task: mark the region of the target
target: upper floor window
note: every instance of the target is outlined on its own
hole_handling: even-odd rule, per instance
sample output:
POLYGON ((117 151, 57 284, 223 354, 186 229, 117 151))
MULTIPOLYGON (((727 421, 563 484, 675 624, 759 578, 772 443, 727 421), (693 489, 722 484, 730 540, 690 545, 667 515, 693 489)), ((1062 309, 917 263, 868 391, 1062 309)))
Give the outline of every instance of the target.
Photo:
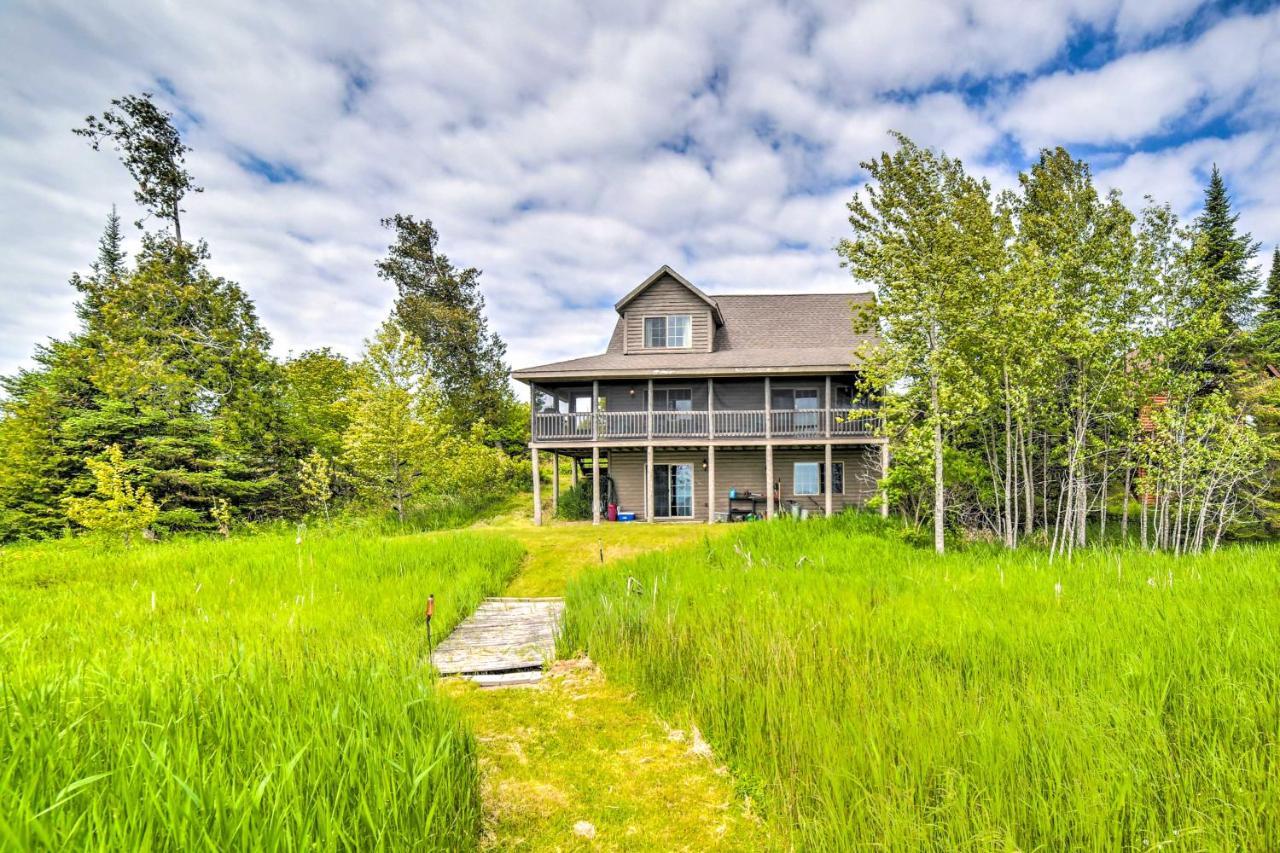
POLYGON ((645 348, 689 348, 691 344, 691 314, 648 317, 644 318, 645 348))

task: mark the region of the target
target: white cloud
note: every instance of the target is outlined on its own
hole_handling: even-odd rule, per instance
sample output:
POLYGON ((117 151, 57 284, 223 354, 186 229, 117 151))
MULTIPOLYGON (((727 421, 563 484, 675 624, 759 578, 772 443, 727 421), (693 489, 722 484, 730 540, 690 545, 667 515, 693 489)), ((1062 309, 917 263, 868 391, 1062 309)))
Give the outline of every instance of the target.
POLYGON ((115 96, 147 89, 180 113, 194 172, 207 191, 189 200, 184 230, 209 240, 214 270, 244 284, 282 353, 328 344, 353 355, 388 310, 394 293, 372 267, 389 240, 378 219, 399 211, 433 219, 454 262, 481 267, 492 323, 508 342, 512 362, 521 365, 597 351, 611 332, 613 300, 662 263, 671 263, 711 291, 855 289, 830 247, 848 232, 845 203, 864 178, 857 164, 890 145, 889 128, 945 150, 1007 187, 1021 164, 1014 144, 1083 140, 1105 147, 1106 177, 1131 195, 1150 192, 1184 207, 1195 203, 1207 161, 1219 160, 1259 238, 1280 229, 1280 214, 1267 193, 1276 184, 1277 14, 1223 18, 1188 43, 1162 43, 1197 11, 1193 0, 1156 4, 1117 0, 789 2, 588 4, 584 2, 423 4, 395 0, 303 8, 235 1, 176 6, 143 0, 91 5, 67 0, 18 0, 0 7, 0 222, 6 253, 0 268, 0 374, 28 363, 35 343, 74 328, 69 272, 86 269, 110 204, 135 219, 128 177, 108 152, 94 153, 68 131, 115 96), (1087 28, 1111 32, 1125 54, 1093 70, 1060 70, 1069 42, 1087 28), (1177 136, 1180 129, 1216 116, 1232 123, 1218 141, 1177 136), (299 179, 278 184, 244 167, 254 159, 299 179), (1134 154, 1130 147, 1154 134, 1176 137, 1134 154))

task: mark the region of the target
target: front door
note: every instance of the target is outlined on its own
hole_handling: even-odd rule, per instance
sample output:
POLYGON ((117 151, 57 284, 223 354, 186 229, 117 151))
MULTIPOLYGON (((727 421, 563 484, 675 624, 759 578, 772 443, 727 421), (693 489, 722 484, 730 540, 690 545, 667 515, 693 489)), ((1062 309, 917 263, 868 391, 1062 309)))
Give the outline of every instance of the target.
POLYGON ((653 471, 654 511, 655 518, 693 518, 693 469, 691 464, 656 464, 653 471))

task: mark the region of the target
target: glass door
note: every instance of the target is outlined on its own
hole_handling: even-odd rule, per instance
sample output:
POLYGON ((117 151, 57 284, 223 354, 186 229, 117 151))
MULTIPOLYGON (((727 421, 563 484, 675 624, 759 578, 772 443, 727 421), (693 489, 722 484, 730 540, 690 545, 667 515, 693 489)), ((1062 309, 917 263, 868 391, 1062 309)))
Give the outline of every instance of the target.
POLYGON ((693 469, 691 464, 657 464, 653 468, 654 518, 693 518, 693 469))

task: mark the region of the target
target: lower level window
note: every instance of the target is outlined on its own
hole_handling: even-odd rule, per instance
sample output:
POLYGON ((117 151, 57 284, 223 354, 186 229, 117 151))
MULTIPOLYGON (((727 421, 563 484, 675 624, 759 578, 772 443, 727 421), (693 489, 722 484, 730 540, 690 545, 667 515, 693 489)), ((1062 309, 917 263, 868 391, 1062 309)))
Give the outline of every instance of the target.
MULTIPOLYGON (((814 496, 824 494, 825 480, 825 464, 820 462, 799 462, 794 464, 793 473, 793 494, 797 496, 814 496)), ((833 462, 832 469, 832 494, 844 494, 844 462, 833 462)))

